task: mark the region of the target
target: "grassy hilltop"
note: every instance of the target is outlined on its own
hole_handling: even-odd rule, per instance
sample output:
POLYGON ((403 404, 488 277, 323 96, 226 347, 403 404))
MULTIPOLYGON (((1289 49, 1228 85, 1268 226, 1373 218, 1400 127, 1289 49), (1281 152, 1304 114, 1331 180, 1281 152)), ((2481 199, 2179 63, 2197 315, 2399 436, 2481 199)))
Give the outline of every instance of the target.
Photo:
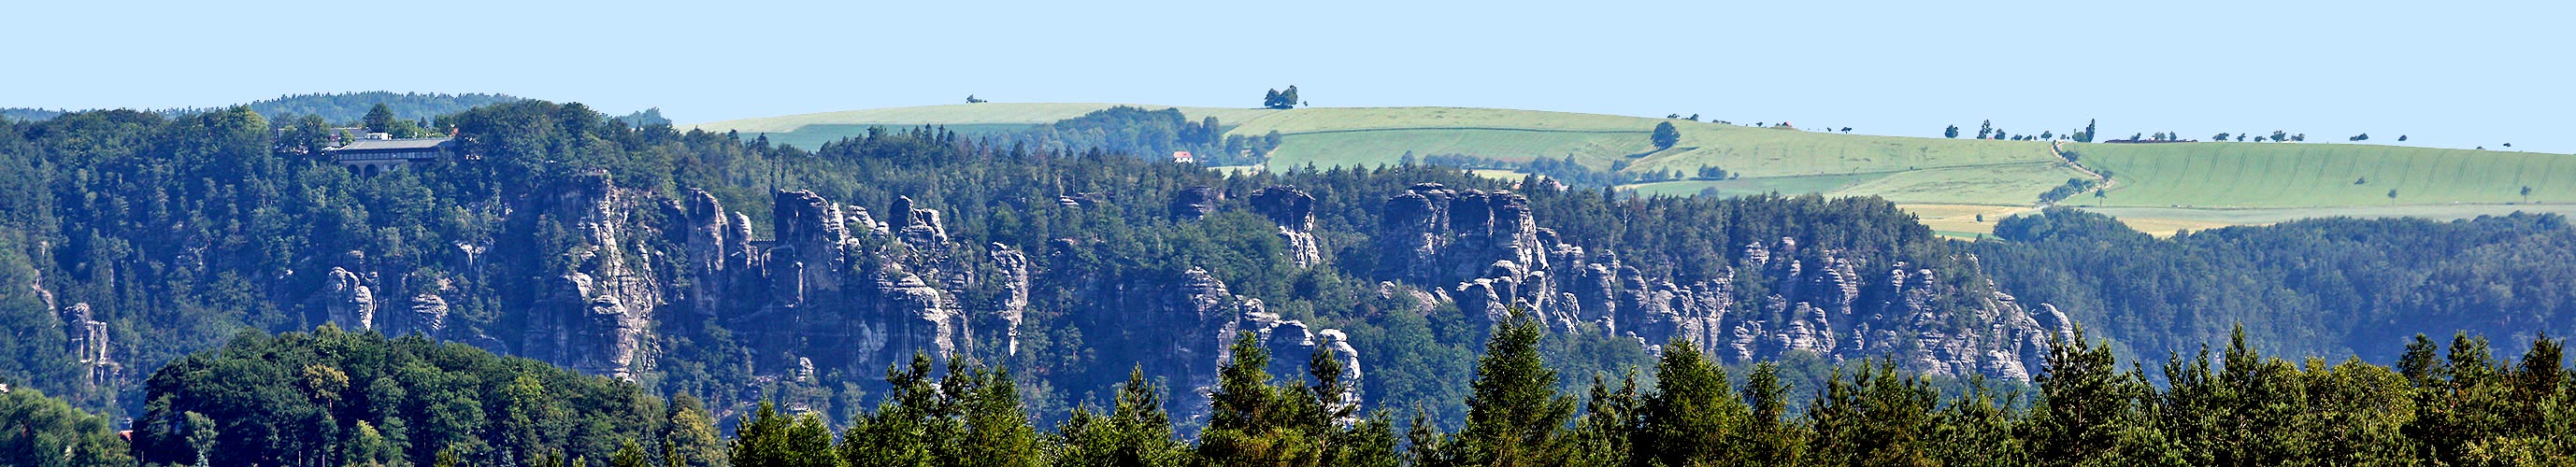
MULTIPOLYGON (((1601 172, 1694 174, 1702 165, 1723 168, 1730 179, 1665 181, 1622 186, 1649 195, 1812 193, 1840 196, 1881 196, 1904 205, 1937 230, 1962 237, 1991 231, 1991 221, 2035 208, 2040 195, 2073 179, 2107 174, 2114 180, 2097 194, 2078 194, 2059 203, 2112 214, 2140 229, 2157 233, 2328 216, 2461 218, 2524 211, 2576 213, 2576 155, 2318 143, 2063 144, 2081 169, 2043 142, 1854 135, 1642 117, 1501 109, 1427 107, 1260 109, 1178 107, 1189 118, 1217 117, 1228 135, 1259 137, 1275 131, 1282 136, 1266 167, 1396 164, 1404 155, 1468 155, 1510 163, 1568 159, 1601 172), (1682 138, 1670 148, 1658 150, 1647 142, 1650 131, 1663 121, 1674 124, 1682 138)), ((1118 105, 1094 103, 986 103, 859 110, 691 124, 684 127, 767 135, 773 142, 808 147, 880 126, 942 125, 965 133, 998 133, 1026 129, 1118 105)), ((1492 176, 1513 176, 1509 172, 1480 171, 1492 176)))

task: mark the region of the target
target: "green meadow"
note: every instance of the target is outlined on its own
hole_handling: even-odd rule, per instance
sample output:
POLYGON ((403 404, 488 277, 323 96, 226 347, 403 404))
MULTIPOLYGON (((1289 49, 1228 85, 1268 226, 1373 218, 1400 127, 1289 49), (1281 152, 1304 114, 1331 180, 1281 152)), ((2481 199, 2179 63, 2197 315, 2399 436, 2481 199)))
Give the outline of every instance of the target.
MULTIPOLYGON (((1665 181, 1622 186, 1643 195, 1689 196, 1709 192, 1727 196, 1770 193, 1878 196, 1922 210, 2033 207, 2041 194, 2074 178, 2091 178, 2052 151, 2047 142, 1858 135, 1643 117, 1505 109, 1421 107, 1265 109, 1177 107, 1190 118, 1217 117, 1229 136, 1260 137, 1276 131, 1282 138, 1266 169, 1397 164, 1405 156, 1468 155, 1510 162, 1570 158, 1596 170, 1693 175, 1705 165, 1733 173, 1733 179, 1665 181), (1672 122, 1682 138, 1670 148, 1657 150, 1646 141, 1655 124, 1672 122)), ((2098 193, 2079 194, 2058 203, 2111 213, 2145 230, 2157 233, 2328 216, 2403 216, 2453 218, 2533 210, 2557 212, 2576 201, 2576 155, 2352 144, 2276 143, 2065 144, 2079 163, 2114 180, 2098 193)), ((767 136, 772 142, 809 148, 875 127, 942 126, 967 134, 997 134, 1021 130, 1118 105, 1098 103, 984 103, 829 112, 682 125, 689 128, 767 136)), ((1989 223, 1971 221, 1943 227, 1972 234, 1989 223)), ((1481 176, 1512 177, 1508 172, 1480 171, 1481 176)))

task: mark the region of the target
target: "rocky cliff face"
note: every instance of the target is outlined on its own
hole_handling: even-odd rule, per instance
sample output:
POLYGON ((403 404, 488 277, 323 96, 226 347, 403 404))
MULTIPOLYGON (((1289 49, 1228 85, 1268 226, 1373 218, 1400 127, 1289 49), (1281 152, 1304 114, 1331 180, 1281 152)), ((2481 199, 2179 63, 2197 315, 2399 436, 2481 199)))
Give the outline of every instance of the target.
POLYGON ((653 269, 655 257, 664 254, 643 237, 652 233, 632 216, 641 211, 667 208, 647 193, 614 186, 603 171, 588 175, 580 186, 561 191, 545 204, 546 214, 569 224, 583 243, 564 254, 573 271, 544 278, 546 291, 529 312, 526 331, 521 337, 519 354, 596 374, 630 377, 647 366, 639 359, 648 343, 650 324, 664 304, 663 282, 653 269))
MULTIPOLYGON (((1213 274, 1196 268, 1173 276, 1094 278, 1081 271, 1045 271, 1065 258, 1036 261, 1012 244, 963 244, 951 237, 942 213, 899 196, 881 211, 836 202, 809 191, 773 192, 765 230, 709 193, 691 192, 677 199, 615 185, 602 174, 518 205, 516 214, 551 221, 569 233, 553 272, 529 278, 534 297, 504 313, 520 313, 518 334, 486 337, 451 325, 447 278, 411 277, 353 254, 319 277, 318 318, 344 327, 429 334, 604 375, 639 379, 652 373, 674 322, 716 322, 729 331, 742 371, 767 379, 800 379, 828 373, 861 382, 920 351, 938 359, 1015 354, 1038 276, 1104 308, 1084 311, 1124 336, 1089 335, 1088 345, 1131 351, 1150 374, 1170 380, 1179 416, 1198 417, 1234 337, 1249 332, 1271 351, 1274 374, 1297 375, 1317 349, 1332 349, 1348 383, 1357 387, 1364 361, 1341 332, 1272 314, 1258 298, 1236 295, 1213 274)), ((1453 301, 1473 322, 1490 326, 1520 307, 1559 331, 1606 332, 1654 346, 1680 338, 1731 361, 1772 358, 1784 352, 1809 351, 1835 359, 1892 354, 1925 372, 2026 378, 2066 319, 2045 304, 2031 310, 2000 293, 1959 290, 1927 269, 1869 262, 1843 252, 1800 247, 1795 237, 1744 246, 1729 273, 1690 282, 1646 275, 1615 252, 1578 246, 1537 225, 1527 199, 1511 192, 1483 192, 1423 183, 1390 196, 1364 250, 1375 250, 1380 295, 1410 294, 1419 303, 1453 301)), ((1291 187, 1270 187, 1231 202, 1218 189, 1182 189, 1167 206, 1172 218, 1188 222, 1234 205, 1275 221, 1291 262, 1315 268, 1325 261, 1315 227, 1315 196, 1291 187)), ((1078 251, 1083 241, 1062 238, 1049 244, 1050 256, 1078 251)), ((477 268, 478 245, 460 245, 462 270, 477 268)), ((1090 209, 1098 203, 1074 199, 1044 209, 1090 209)))
POLYGON ((1558 331, 1595 330, 1634 338, 1652 347, 1680 338, 1730 361, 1769 359, 1788 351, 1809 351, 1833 360, 1882 355, 1896 356, 1916 370, 1932 374, 1981 374, 2025 380, 2039 365, 2050 336, 2066 332, 2069 320, 2044 304, 2035 313, 2001 292, 1974 292, 1943 284, 1930 269, 1910 269, 1904 264, 1864 265, 1841 251, 1800 249, 1795 238, 1744 246, 1742 272, 1731 268, 1713 279, 1684 283, 1646 276, 1610 251, 1588 252, 1535 225, 1525 198, 1512 193, 1451 190, 1436 184, 1417 185, 1386 200, 1378 238, 1379 277, 1430 290, 1456 303, 1472 320, 1490 325, 1518 306, 1558 331), (1739 287, 1734 278, 1761 279, 1760 287, 1739 287), (1944 296, 1965 304, 1942 306, 1944 296))
POLYGON ((1312 232, 1313 220, 1314 198, 1307 193, 1292 187, 1268 187, 1254 194, 1249 200, 1252 210, 1270 219, 1279 226, 1279 234, 1288 249, 1290 258, 1300 267, 1312 267, 1322 262, 1321 246, 1312 232))
POLYGON ((322 297, 329 322, 344 329, 361 330, 374 328, 374 316, 377 306, 371 288, 363 282, 358 275, 344 268, 335 267, 329 271, 322 297))
POLYGON ((1171 377, 1177 419, 1196 420, 1206 417, 1209 406, 1207 396, 1216 387, 1219 368, 1230 360, 1230 348, 1240 335, 1248 333, 1260 340, 1271 357, 1269 369, 1273 374, 1290 375, 1303 374, 1308 359, 1319 348, 1331 347, 1343 370, 1342 381, 1349 385, 1344 404, 1360 404, 1357 386, 1361 373, 1361 359, 1340 330, 1330 329, 1317 330, 1300 321, 1287 319, 1266 310, 1261 300, 1232 294, 1224 283, 1201 268, 1186 271, 1177 287, 1168 288, 1159 306, 1131 321, 1132 325, 1177 332, 1184 337, 1161 342, 1159 351, 1146 352, 1148 360, 1140 363, 1151 373, 1171 377))
POLYGON ((1008 351, 1027 300, 1025 257, 1009 246, 992 245, 981 264, 1003 272, 995 277, 978 277, 978 263, 955 255, 937 210, 916 208, 910 199, 897 199, 886 223, 879 223, 865 208, 839 205, 810 192, 788 191, 773 195, 773 240, 751 241, 742 216, 728 214, 712 197, 696 193, 685 224, 691 227, 693 248, 692 279, 709 286, 694 292, 692 311, 717 316, 751 345, 755 373, 781 375, 833 370, 871 375, 920 351, 942 359, 970 354, 983 344, 976 339, 978 326, 995 325, 999 348, 1008 351), (990 281, 1009 291, 986 303, 964 303, 961 293, 990 281))
MULTIPOLYGON (((594 374, 633 378, 657 369, 655 359, 668 319, 712 320, 730 330, 752 375, 792 379, 835 370, 863 381, 919 351, 942 360, 970 355, 985 347, 1004 353, 1015 351, 1018 326, 1030 301, 1031 262, 1014 247, 992 243, 972 257, 952 242, 937 210, 917 208, 910 199, 897 199, 882 224, 866 208, 837 204, 808 191, 774 192, 768 239, 759 240, 749 216, 728 210, 714 195, 695 190, 678 200, 613 184, 605 173, 594 173, 579 184, 522 203, 519 213, 559 223, 574 237, 565 251, 551 252, 565 270, 532 278, 535 292, 526 306, 511 306, 524 325, 512 335, 487 335, 451 328, 444 277, 424 287, 406 287, 397 275, 353 252, 322 276, 321 290, 310 298, 324 321, 345 328, 423 334, 541 360, 594 374), (969 290, 989 299, 966 300, 969 290), (424 291, 401 298, 396 291, 424 291)), ((468 269, 478 248, 460 247, 468 269)))
POLYGON ((58 307, 54 293, 45 287, 42 277, 38 276, 28 283, 29 291, 47 310, 59 310, 68 349, 74 360, 87 367, 87 379, 82 382, 84 388, 95 388, 109 383, 120 377, 122 366, 115 358, 110 342, 108 324, 96 319, 89 303, 74 303, 67 307, 58 307))

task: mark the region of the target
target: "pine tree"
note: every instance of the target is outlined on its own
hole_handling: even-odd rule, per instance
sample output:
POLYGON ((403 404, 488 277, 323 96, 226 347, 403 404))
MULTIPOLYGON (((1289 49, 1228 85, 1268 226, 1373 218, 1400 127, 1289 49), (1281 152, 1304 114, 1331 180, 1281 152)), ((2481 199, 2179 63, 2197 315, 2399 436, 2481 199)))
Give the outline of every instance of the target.
POLYGON ((1971 374, 1968 391, 1944 405, 1937 416, 1939 420, 1932 439, 1935 459, 1945 465, 2024 465, 2029 463, 2027 448, 2013 434, 2020 415, 2011 409, 2008 401, 1999 404, 1996 394, 1983 376, 1971 374))
POLYGON ((2092 345, 2079 325, 2072 336, 2053 337, 2045 364, 2045 373, 2035 379, 2041 395, 2032 417, 2031 444, 2037 458, 2050 465, 2094 465, 2107 459, 2114 459, 2125 431, 2140 421, 2133 404, 2142 385, 2116 369, 2116 362, 2107 344, 2092 345))
POLYGON ((1589 390, 1583 414, 1568 442, 1572 444, 1570 464, 1592 466, 1618 466, 1631 465, 1642 424, 1642 399, 1638 393, 1637 374, 1632 368, 1623 378, 1619 388, 1613 391, 1599 375, 1595 375, 1589 390))
POLYGON ((995 368, 988 370, 973 362, 951 363, 950 376, 955 385, 968 387, 955 392, 954 407, 961 407, 964 429, 961 437, 952 438, 953 447, 942 458, 960 461, 959 465, 1002 467, 1034 467, 1041 459, 1036 440, 1036 433, 1022 409, 1020 396, 1007 368, 995 368))
POLYGON ((1477 365, 1477 373, 1468 402, 1468 417, 1449 453, 1460 465, 1544 465, 1566 457, 1559 431, 1572 419, 1575 402, 1556 393, 1557 373, 1545 365, 1537 349, 1542 333, 1541 324, 1525 311, 1515 309, 1509 319, 1498 325, 1477 365))
MULTIPOLYGON (((927 354, 917 353, 908 365, 891 365, 887 372, 888 392, 873 413, 852 422, 844 431, 841 444, 837 447, 844 462, 853 467, 904 467, 925 465, 937 459, 936 443, 953 435, 957 430, 947 416, 940 387, 930 377, 933 365, 927 354)), ((737 458, 734 465, 742 467, 742 460, 737 458)))
POLYGON ((778 413, 773 404, 765 401, 760 403, 755 414, 741 424, 730 448, 731 465, 738 467, 796 467, 792 460, 791 446, 789 440, 790 422, 787 417, 778 413))
POLYGON ((1734 431, 1744 426, 1750 411, 1735 394, 1728 376, 1687 340, 1676 338, 1665 345, 1656 369, 1656 392, 1646 399, 1643 435, 1646 440, 1637 444, 1645 450, 1636 457, 1668 465, 1690 465, 1698 463, 1733 464, 1743 461, 1730 456, 1744 453, 1734 442, 1741 435, 1734 431))
POLYGON ((1902 376, 1890 360, 1874 364, 1863 361, 1854 372, 1836 368, 1826 388, 1809 407, 1808 416, 1812 430, 1810 460, 1822 465, 1870 466, 1893 465, 1936 465, 1926 441, 1933 431, 1932 411, 1938 399, 1938 393, 1918 377, 1902 376))
POLYGON ((1298 397, 1273 385, 1267 369, 1270 357, 1253 333, 1245 332, 1238 335, 1219 371, 1217 387, 1210 395, 1212 405, 1208 424, 1196 450, 1201 463, 1211 465, 1311 465, 1321 458, 1317 439, 1309 438, 1294 428, 1306 415, 1296 412, 1303 405, 1292 402, 1298 397))
POLYGON ((781 464, 772 464, 786 467, 840 467, 842 463, 834 447, 832 433, 820 414, 808 412, 794 417, 784 434, 781 464))
POLYGON ((1060 452, 1055 456, 1057 466, 1133 466, 1154 467, 1186 465, 1189 452, 1174 439, 1168 415, 1163 411, 1161 390, 1145 379, 1140 365, 1131 370, 1130 380, 1119 386, 1113 411, 1105 416, 1095 414, 1086 406, 1079 408, 1058 427, 1060 452))

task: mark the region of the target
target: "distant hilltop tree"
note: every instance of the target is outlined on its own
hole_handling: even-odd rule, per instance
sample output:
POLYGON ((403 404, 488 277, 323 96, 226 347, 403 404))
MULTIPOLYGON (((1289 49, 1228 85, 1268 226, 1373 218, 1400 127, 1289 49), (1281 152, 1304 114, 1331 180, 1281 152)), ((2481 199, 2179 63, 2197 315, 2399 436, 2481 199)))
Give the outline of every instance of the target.
POLYGON ((1992 127, 1991 120, 1986 120, 1981 123, 1980 129, 1977 134, 1977 139, 1990 139, 1994 132, 1992 127))
POLYGON ((2371 138, 2369 136, 2367 133, 2357 135, 2348 138, 2349 141, 2365 141, 2371 138))
POLYGON ((966 103, 971 104, 985 103, 989 101, 978 98, 976 95, 970 94, 966 99, 966 103))
POLYGON ((2077 142, 2090 143, 2095 139, 2096 131, 2096 120, 2088 120, 2088 123, 2082 132, 2075 138, 2077 142))
POLYGON ((1676 127, 1668 122, 1659 122, 1650 135, 1650 141, 1657 150, 1667 149, 1678 143, 1680 136, 1676 127))
POLYGON ((1943 134, 1945 138, 1956 138, 1959 134, 1959 128, 1955 125, 1948 125, 1943 134))
POLYGON ((1262 107, 1272 109, 1290 109, 1296 107, 1302 102, 1298 94, 1298 88, 1292 84, 1283 91, 1274 89, 1267 93, 1262 107))

